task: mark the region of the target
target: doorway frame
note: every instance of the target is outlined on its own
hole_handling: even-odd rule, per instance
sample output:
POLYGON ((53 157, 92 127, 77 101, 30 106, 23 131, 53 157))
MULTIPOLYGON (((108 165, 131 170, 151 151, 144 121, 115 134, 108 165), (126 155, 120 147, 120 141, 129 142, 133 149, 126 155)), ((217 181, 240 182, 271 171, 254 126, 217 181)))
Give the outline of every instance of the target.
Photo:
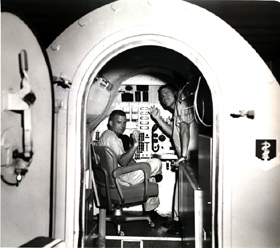
MULTIPOLYGON (((201 71, 204 75, 209 75, 205 77, 211 91, 213 108, 213 138, 213 163, 213 169, 212 173, 213 177, 212 183, 212 187, 216 189, 212 195, 212 241, 217 243, 217 224, 221 216, 218 215, 218 206, 220 201, 222 201, 221 196, 219 196, 219 189, 221 185, 219 173, 222 173, 219 164, 221 160, 220 154, 224 154, 221 150, 224 148, 219 144, 219 135, 222 131, 223 122, 223 118, 218 118, 219 112, 223 112, 223 104, 218 100, 222 98, 222 93, 216 89, 219 84, 211 68, 199 53, 191 49, 185 44, 175 39, 158 34, 148 35, 144 34, 131 37, 128 37, 116 43, 109 47, 107 47, 97 56, 92 52, 89 56, 95 59, 87 69, 87 73, 83 75, 83 78, 73 78, 78 81, 82 80, 79 90, 82 94, 83 93, 80 105, 85 107, 87 102, 87 98, 90 88, 93 84, 93 78, 95 77, 105 64, 119 54, 125 52, 126 50, 144 46, 158 46, 173 50, 176 52, 181 54, 193 62, 200 62, 195 64, 201 71)), ((81 113, 77 118, 82 120, 80 127, 81 138, 82 142, 82 148, 86 147, 86 138, 84 134, 86 133, 86 108, 83 107, 81 113)), ((80 152, 84 167, 86 162, 86 150, 80 152)), ((119 88, 122 80, 120 78, 115 86, 119 88)), ((69 102, 71 102, 71 92, 69 98, 69 102)), ((83 72, 83 65, 81 65, 81 69, 83 72)), ((77 96, 72 96, 74 100, 77 96)), ((85 61, 86 68, 88 65, 85 61)), ((76 140, 80 139, 77 136, 76 140)))
MULTIPOLYGON (((92 80, 106 63, 119 54, 127 50, 146 45, 161 46, 176 51, 189 59, 202 73, 207 82, 211 92, 213 104, 213 172, 214 178, 212 187, 215 191, 212 196, 213 217, 212 226, 212 241, 218 247, 230 247, 232 243, 231 180, 232 168, 237 158, 232 159, 232 152, 229 146, 231 141, 237 142, 238 137, 244 137, 243 129, 237 136, 233 136, 231 131, 234 125, 243 125, 247 128, 250 124, 245 118, 239 123, 233 121, 230 114, 243 109, 247 110, 254 109, 257 104, 263 89, 268 89, 267 85, 273 85, 267 92, 275 89, 277 82, 262 59, 240 35, 222 20, 208 11, 189 3, 181 1, 166 1, 150 0, 146 2, 139 0, 121 0, 105 6, 86 15, 72 25, 48 48, 48 52, 54 76, 59 78, 61 74, 66 75, 72 83, 67 104, 68 108, 67 125, 66 153, 67 159, 66 211, 65 234, 66 244, 72 247, 77 246, 79 239, 79 218, 80 208, 83 208, 81 183, 83 179, 81 176, 85 166, 86 153, 85 149, 86 111, 87 95, 92 84, 92 80), (247 101, 247 94, 253 89, 258 90, 251 97, 251 101, 247 101), (238 102, 236 102, 234 96, 238 96, 238 102), (142 17, 144 12, 146 18, 142 17), (76 144, 72 146, 67 144, 76 144)), ((254 122, 254 129, 260 123, 254 122)))

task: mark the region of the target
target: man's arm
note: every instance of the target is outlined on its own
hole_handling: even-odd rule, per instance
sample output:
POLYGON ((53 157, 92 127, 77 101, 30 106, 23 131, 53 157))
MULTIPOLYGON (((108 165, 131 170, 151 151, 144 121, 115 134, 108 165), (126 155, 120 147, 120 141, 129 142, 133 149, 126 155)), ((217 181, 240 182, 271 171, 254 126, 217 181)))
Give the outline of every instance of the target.
POLYGON ((176 166, 179 166, 180 162, 184 161, 189 158, 188 145, 189 147, 190 139, 190 125, 186 123, 182 122, 180 124, 180 131, 179 136, 180 134, 181 153, 180 156, 175 163, 176 166))
POLYGON ((138 147, 139 143, 138 141, 139 131, 134 131, 132 134, 132 144, 127 151, 118 157, 118 163, 122 166, 127 166, 131 161, 136 162, 133 159, 133 157, 138 147))
POLYGON ((190 139, 190 124, 183 122, 181 122, 180 125, 180 131, 181 149, 181 157, 185 157, 189 156, 188 147, 189 147, 190 139))
POLYGON ((172 135, 172 126, 166 123, 162 118, 157 118, 159 119, 155 119, 155 120, 157 123, 161 128, 164 133, 169 137, 173 136, 172 135))
POLYGON ((131 146, 127 151, 118 157, 118 163, 122 166, 127 166, 131 161, 135 161, 133 159, 133 157, 137 149, 137 147, 131 146))
POLYGON ((172 126, 168 124, 161 118, 160 114, 160 110, 157 108, 153 106, 150 109, 150 114, 152 118, 161 128, 166 135, 170 137, 172 136, 172 126))

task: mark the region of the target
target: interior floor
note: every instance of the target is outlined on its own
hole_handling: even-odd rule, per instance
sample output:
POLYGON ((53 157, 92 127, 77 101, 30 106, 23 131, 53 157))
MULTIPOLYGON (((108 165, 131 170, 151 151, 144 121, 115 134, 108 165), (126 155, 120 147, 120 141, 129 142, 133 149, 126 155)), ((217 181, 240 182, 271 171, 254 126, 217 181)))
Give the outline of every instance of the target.
MULTIPOLYGON (((167 247, 177 248, 188 247, 195 247, 194 238, 194 232, 193 225, 189 226, 187 232, 187 237, 185 237, 183 241, 181 236, 177 235, 173 235, 166 233, 167 229, 161 225, 168 220, 164 219, 161 220, 153 220, 155 227, 151 227, 146 221, 137 221, 127 222, 123 223, 121 229, 125 234, 125 236, 121 236, 117 234, 116 226, 111 222, 106 222, 106 248, 115 248, 120 247, 127 248, 142 247, 146 248, 167 247)), ((98 247, 95 238, 94 242, 93 247, 98 247)))

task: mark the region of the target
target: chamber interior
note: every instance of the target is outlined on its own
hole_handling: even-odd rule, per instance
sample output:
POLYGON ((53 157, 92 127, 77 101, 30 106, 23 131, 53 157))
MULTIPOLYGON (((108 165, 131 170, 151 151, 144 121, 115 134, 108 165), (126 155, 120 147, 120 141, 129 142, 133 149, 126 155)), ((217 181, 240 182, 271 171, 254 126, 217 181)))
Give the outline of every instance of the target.
MULTIPOLYGON (((121 137, 124 145, 124 149, 128 149, 130 142, 130 135, 135 129, 140 131, 138 148, 134 155, 136 162, 146 161, 157 156, 162 161, 162 168, 163 180, 160 184, 160 195, 161 203, 157 210, 160 214, 171 214, 172 206, 173 188, 169 186, 175 184, 175 179, 173 171, 173 165, 177 158, 174 146, 171 139, 157 126, 150 116, 149 111, 152 105, 160 109, 162 118, 167 122, 172 122, 172 113, 163 107, 158 98, 158 90, 161 85, 168 84, 174 85, 186 98, 196 109, 196 119, 199 124, 199 134, 208 139, 199 139, 206 144, 211 140, 212 134, 212 124, 213 120, 212 101, 211 93, 207 83, 201 72, 189 59, 173 50, 157 46, 143 46, 130 49, 116 56, 107 63, 97 74, 91 87, 88 99, 87 114, 87 122, 88 128, 91 132, 91 138, 94 144, 97 144, 100 136, 107 128, 109 114, 115 109, 123 110, 126 114, 127 120, 126 130, 121 137)), ((210 161, 207 162, 204 170, 206 174, 204 182, 210 195, 210 161)), ((202 157, 208 156, 208 161, 211 155, 202 153, 202 157)), ((142 210, 139 206, 129 210, 142 210)))
MULTIPOLYGON (((128 125, 128 129, 142 128, 142 130, 151 130, 153 123, 146 110, 152 105, 156 105, 161 108, 157 91, 161 84, 172 84, 179 90, 183 90, 184 93, 196 108, 197 120, 200 124, 200 133, 212 136, 212 124, 213 120, 212 99, 210 90, 202 73, 190 60, 181 54, 173 50, 164 47, 156 46, 140 46, 140 47, 129 49, 113 58, 100 70, 95 78, 90 90, 87 105, 87 124, 90 131, 99 132, 107 126, 103 123, 112 110, 118 108, 123 110, 127 113, 128 125), (146 121, 150 122, 147 127, 141 125, 146 121), (100 129, 100 125, 105 127, 100 129)), ((163 118, 169 118, 170 114, 167 110, 162 109, 163 118)))

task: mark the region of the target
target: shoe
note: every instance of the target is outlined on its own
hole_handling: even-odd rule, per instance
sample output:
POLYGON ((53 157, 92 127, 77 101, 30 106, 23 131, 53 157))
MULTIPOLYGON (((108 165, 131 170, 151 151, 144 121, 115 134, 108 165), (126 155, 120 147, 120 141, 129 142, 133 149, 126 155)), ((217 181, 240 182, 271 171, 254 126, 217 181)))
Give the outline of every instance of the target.
POLYGON ((149 215, 152 220, 155 220, 166 221, 169 219, 166 217, 164 217, 158 214, 157 211, 153 210, 151 211, 146 211, 145 213, 149 215))
POLYGON ((178 221, 173 220, 169 221, 162 223, 162 227, 169 228, 167 229, 172 228, 178 226, 179 226, 179 221, 178 221))
POLYGON ((167 233, 172 235, 181 236, 182 233, 180 225, 179 225, 172 227, 167 230, 167 233))

